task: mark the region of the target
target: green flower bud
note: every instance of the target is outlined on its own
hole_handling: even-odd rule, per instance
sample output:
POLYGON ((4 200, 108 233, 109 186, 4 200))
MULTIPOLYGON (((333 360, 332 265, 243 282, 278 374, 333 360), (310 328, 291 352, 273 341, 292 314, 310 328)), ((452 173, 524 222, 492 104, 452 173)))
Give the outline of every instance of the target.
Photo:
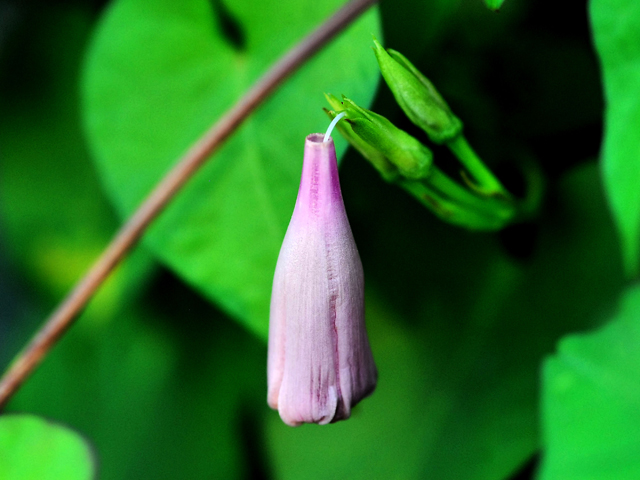
MULTIPOLYGON (((401 176, 398 170, 385 156, 358 136, 353 130, 351 125, 345 121, 341 121, 336 124, 336 128, 340 133, 364 158, 368 160, 386 181, 393 182, 401 176)), ((323 109, 332 120, 336 115, 342 111, 343 107, 341 103, 337 98, 330 94, 325 94, 332 107, 339 111, 323 109)))
POLYGON ((394 126, 391 122, 384 117, 358 106, 348 98, 343 97, 343 108, 346 113, 345 119, 357 136, 382 155, 397 168, 401 175, 408 179, 423 179, 428 177, 433 160, 432 152, 412 136, 394 126))
POLYGON ((462 123, 451 111, 449 107, 430 81, 421 73, 401 53, 391 50, 386 51, 374 37, 374 51, 382 74, 398 103, 410 120, 425 131, 434 143, 444 143, 457 137, 462 130, 462 123))
POLYGON ((334 110, 324 110, 333 120, 339 114, 345 114, 343 121, 337 123, 336 127, 348 141, 370 161, 386 180, 394 182, 414 197, 445 222, 474 230, 498 230, 513 220, 516 213, 515 206, 508 197, 501 195, 488 195, 474 187, 464 185, 449 178, 433 164, 431 151, 410 135, 394 126, 389 120, 373 112, 360 107, 344 96, 342 102, 332 95, 326 93, 326 98, 334 110))
POLYGON ((397 167, 403 177, 410 179, 423 179, 428 177, 433 160, 432 152, 415 138, 394 126, 389 120, 382 116, 358 106, 348 98, 344 97, 343 102, 346 114, 345 118, 357 135, 387 158, 393 164, 397 167))

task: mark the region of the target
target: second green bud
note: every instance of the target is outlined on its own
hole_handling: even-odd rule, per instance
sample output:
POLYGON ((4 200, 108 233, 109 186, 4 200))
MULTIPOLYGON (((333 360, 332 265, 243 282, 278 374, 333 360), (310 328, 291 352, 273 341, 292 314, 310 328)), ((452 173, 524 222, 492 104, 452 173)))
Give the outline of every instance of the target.
POLYGON ((402 109, 412 122, 424 130, 432 141, 439 144, 453 140, 461 133, 463 126, 461 121, 453 114, 445 101, 430 81, 407 59, 401 54, 393 50, 385 50, 379 42, 374 39, 374 51, 383 77, 390 88, 396 100, 402 109))

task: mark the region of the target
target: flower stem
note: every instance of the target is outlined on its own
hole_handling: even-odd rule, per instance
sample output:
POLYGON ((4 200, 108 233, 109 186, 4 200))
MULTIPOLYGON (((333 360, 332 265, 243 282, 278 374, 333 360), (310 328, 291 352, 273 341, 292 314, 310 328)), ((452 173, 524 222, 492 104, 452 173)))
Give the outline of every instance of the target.
POLYGON ((503 227, 505 223, 514 217, 516 211, 513 203, 501 196, 488 197, 479 195, 451 179, 435 166, 433 166, 428 177, 419 181, 410 181, 406 180, 399 182, 403 187, 440 217, 448 222, 479 230, 495 230, 503 227))
POLYGON ((377 0, 351 0, 344 6, 279 59, 228 112, 219 119, 185 154, 174 167, 157 185, 139 207, 121 228, 90 269, 44 323, 24 349, 14 359, 0 381, 0 410, 4 408, 10 399, 72 324, 102 284, 142 236, 152 222, 186 183, 237 128, 277 87, 315 53, 374 4, 377 0))
POLYGON ((471 186, 484 195, 489 196, 499 195, 509 198, 510 194, 485 165, 468 143, 464 135, 460 134, 454 139, 447 143, 447 145, 469 172, 477 184, 471 186))

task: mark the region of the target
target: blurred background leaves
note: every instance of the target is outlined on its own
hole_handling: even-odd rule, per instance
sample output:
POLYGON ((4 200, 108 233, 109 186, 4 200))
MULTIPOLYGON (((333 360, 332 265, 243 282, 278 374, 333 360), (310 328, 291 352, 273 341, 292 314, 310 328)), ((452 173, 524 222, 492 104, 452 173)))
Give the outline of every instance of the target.
MULTIPOLYGON (((99 455, 100 478, 458 478, 472 479, 532 478, 531 459, 545 446, 552 466, 573 431, 553 426, 550 405, 568 419, 582 410, 548 392, 553 365, 571 369, 559 360, 549 360, 544 374, 543 437, 539 417, 540 363, 563 335, 594 328, 615 315, 624 282, 617 238, 600 183, 598 165, 602 107, 598 66, 590 41, 585 2, 569 1, 551 15, 541 2, 509 0, 496 15, 479 0, 413 2, 380 5, 383 42, 408 56, 434 83, 466 126, 466 137, 514 193, 524 193, 522 166, 533 160, 542 167, 549 191, 538 219, 492 234, 475 234, 443 224, 403 192, 383 182, 362 158, 347 150, 341 170, 344 197, 367 277, 368 326, 380 374, 379 390, 356 409, 351 420, 326 427, 288 428, 266 407, 265 346, 269 281, 296 192, 304 135, 327 127, 322 92, 343 93, 366 106, 377 82, 370 35, 378 29, 373 15, 294 77, 201 174, 134 253, 8 407, 10 411, 27 411, 70 424, 91 439, 99 455), (278 227, 266 226, 257 184, 277 192, 278 227), (223 229, 206 219, 223 204, 225 209, 223 229), (195 273, 231 267, 218 279, 195 273), (261 165, 261 179, 248 164, 261 165), (154 263, 152 255, 178 273, 154 263)), ((151 14, 152 2, 129 0, 102 5, 83 1, 0 3, 0 352, 4 366, 109 239, 122 218, 175 159, 281 50, 328 15, 339 3, 288 1, 281 10, 291 14, 287 27, 256 11, 251 1, 188 3, 190 23, 166 20, 182 3, 158 2, 167 15, 151 14), (84 108, 93 152, 89 154, 80 119, 84 108), (106 55, 129 44, 132 57, 106 55), (135 62, 151 69, 146 77, 135 69, 135 62), (214 93, 208 77, 221 83, 214 93)), ((386 87, 380 87, 372 108, 417 137, 422 138, 400 112, 386 87)), ((603 347, 594 347, 611 371, 626 364, 608 357, 607 336, 603 347)), ((436 147, 436 162, 446 169, 449 153, 436 147)), ((567 343, 562 342, 557 359, 564 358, 567 343)), ((570 463, 559 471, 571 479, 570 463)), ((637 310, 629 301, 625 316, 637 310)), ((621 399, 618 414, 628 407, 621 399)))
POLYGON ((604 91, 607 101, 605 116, 605 136, 602 161, 603 177, 608 196, 620 235, 626 270, 630 276, 636 276, 640 267, 640 186, 640 139, 637 133, 640 129, 640 3, 628 0, 605 1, 593 0, 590 4, 590 12, 593 23, 594 43, 598 50, 603 76, 604 91))
POLYGON ((557 354, 547 359, 544 366, 542 408, 544 435, 548 448, 539 478, 545 480, 561 479, 566 480, 632 479, 640 477, 640 439, 638 433, 640 413, 637 407, 640 397, 640 351, 638 347, 640 339, 640 288, 635 285, 624 292, 618 308, 607 325, 594 332, 568 336, 560 343, 557 354))
POLYGON ((504 1, 505 0, 485 0, 485 3, 489 9, 496 11, 498 11, 502 5, 504 1))
POLYGON ((68 428, 48 422, 33 415, 4 415, 0 421, 0 477, 6 480, 54 480, 62 478, 72 480, 90 480, 94 478, 96 470, 92 451, 85 440, 68 428))

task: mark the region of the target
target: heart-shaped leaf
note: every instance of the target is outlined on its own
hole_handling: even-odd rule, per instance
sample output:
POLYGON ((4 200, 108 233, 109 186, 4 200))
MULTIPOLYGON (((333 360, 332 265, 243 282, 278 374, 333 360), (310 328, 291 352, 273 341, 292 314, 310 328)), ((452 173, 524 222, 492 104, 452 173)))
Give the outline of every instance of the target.
MULTIPOLYGON (((108 11, 90 49, 84 80, 85 118, 90 141, 107 190, 123 216, 129 214, 188 146, 254 82, 277 57, 337 9, 341 2, 334 0, 301 3, 295 0, 273 0, 259 4, 237 0, 214 1, 202 0, 117 0, 108 11)), ((296 197, 305 135, 326 129, 328 121, 322 110, 325 91, 349 94, 364 104, 370 103, 377 81, 377 67, 369 46, 372 33, 379 34, 376 10, 364 15, 296 74, 236 132, 210 163, 186 187, 152 227, 145 240, 160 259, 261 336, 266 337, 270 289, 275 262, 296 197)))

